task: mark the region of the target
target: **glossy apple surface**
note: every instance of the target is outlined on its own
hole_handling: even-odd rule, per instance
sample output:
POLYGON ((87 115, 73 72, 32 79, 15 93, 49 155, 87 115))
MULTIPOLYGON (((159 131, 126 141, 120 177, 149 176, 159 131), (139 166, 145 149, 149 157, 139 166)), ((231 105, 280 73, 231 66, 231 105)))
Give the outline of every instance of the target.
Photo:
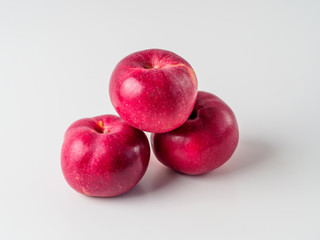
POLYGON ((234 114, 228 105, 216 96, 210 93, 199 91, 194 109, 188 120, 179 128, 167 133, 157 133, 151 135, 151 141, 153 150, 157 159, 167 166, 179 172, 191 175, 196 175, 206 173, 217 168, 226 162, 232 156, 238 144, 239 134, 237 122, 234 114))
POLYGON ((69 185, 75 190, 86 195, 100 197, 110 197, 120 195, 128 191, 138 183, 143 176, 148 166, 150 155, 150 149, 147 137, 143 132, 130 126, 117 116, 111 115, 104 115, 91 118, 87 118, 76 121, 68 128, 65 134, 61 154, 61 165, 64 176, 69 185))
POLYGON ((119 115, 129 124, 134 127, 144 131, 157 133, 170 131, 182 125, 188 118, 194 106, 196 100, 198 84, 196 76, 194 71, 188 62, 173 52, 157 49, 150 49, 134 53, 126 57, 119 62, 112 73, 109 86, 109 92, 112 104, 119 115))

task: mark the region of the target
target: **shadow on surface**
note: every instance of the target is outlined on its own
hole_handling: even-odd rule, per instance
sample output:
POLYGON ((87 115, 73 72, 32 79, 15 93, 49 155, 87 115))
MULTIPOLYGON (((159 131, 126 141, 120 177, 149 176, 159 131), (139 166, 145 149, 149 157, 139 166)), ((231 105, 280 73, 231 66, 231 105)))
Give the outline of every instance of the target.
POLYGON ((266 142, 259 139, 241 139, 236 151, 230 160, 226 162, 223 166, 209 173, 196 176, 191 176, 179 173, 161 165, 153 155, 150 161, 150 165, 145 176, 137 186, 129 192, 122 196, 131 197, 140 196, 146 194, 152 193, 166 187, 168 187, 173 184, 178 180, 186 177, 192 179, 208 179, 220 177, 225 177, 232 175, 248 173, 252 171, 257 171, 263 167, 269 162, 270 162, 277 153, 277 149, 270 142, 266 142))
POLYGON ((179 179, 183 180, 185 177, 196 180, 204 179, 208 180, 212 178, 222 177, 230 175, 241 174, 248 172, 255 171, 262 167, 266 163, 271 160, 276 153, 277 152, 274 146, 269 143, 254 139, 246 139, 240 141, 237 150, 230 160, 223 166, 209 173, 196 176, 191 176, 179 173, 176 172, 164 166, 153 156, 151 156, 149 166, 145 175, 139 183, 131 190, 123 195, 111 198, 96 198, 99 199, 115 199, 119 202, 119 199, 127 199, 145 196, 166 188, 176 183, 179 179))
POLYGON ((152 193, 166 187, 174 182, 179 176, 176 172, 166 167, 161 165, 156 158, 152 157, 150 160, 150 164, 146 174, 141 181, 136 187, 126 194, 127 195, 131 197, 152 193))
POLYGON ((108 198, 97 198, 93 197, 93 199, 102 200, 110 200, 115 199, 118 201, 121 199, 128 199, 137 197, 141 197, 157 191, 169 185, 174 182, 176 178, 178 178, 180 174, 178 174, 174 171, 164 166, 152 155, 150 159, 150 162, 146 173, 140 182, 132 189, 128 192, 122 195, 114 197, 108 198))
POLYGON ((234 174, 241 172, 252 171, 259 168, 267 162, 273 159, 271 158, 276 155, 277 151, 274 146, 273 146, 268 142, 264 142, 260 140, 256 139, 245 139, 240 141, 237 149, 235 153, 229 161, 224 165, 208 174, 202 175, 211 177, 223 175, 234 174))

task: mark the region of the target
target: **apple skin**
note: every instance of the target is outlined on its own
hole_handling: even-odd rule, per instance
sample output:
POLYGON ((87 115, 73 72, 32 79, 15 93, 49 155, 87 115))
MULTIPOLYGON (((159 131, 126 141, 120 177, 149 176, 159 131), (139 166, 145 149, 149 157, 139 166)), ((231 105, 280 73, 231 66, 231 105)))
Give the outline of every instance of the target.
POLYGON ((237 122, 234 114, 228 105, 216 96, 210 93, 199 91, 194 109, 188 120, 179 128, 167 133, 156 133, 151 135, 151 142, 154 153, 158 160, 168 167, 185 174, 192 175, 196 175, 206 173, 223 165, 233 154, 237 146, 239 138, 239 132, 237 122))
POLYGON ((111 101, 115 109, 122 119, 132 126, 144 131, 158 133, 170 131, 182 125, 188 118, 194 106, 196 100, 198 85, 197 79, 194 71, 188 62, 173 52, 159 49, 150 49, 133 53, 120 61, 115 68, 112 74, 109 85, 109 93, 111 101))
POLYGON ((78 192, 89 196, 102 197, 111 197, 120 195, 132 189, 140 180, 143 176, 148 166, 150 155, 150 149, 147 137, 143 132, 130 126, 117 116, 111 115, 102 115, 97 117, 81 119, 73 123, 67 130, 64 137, 61 154, 61 165, 62 171, 66 180, 71 187, 78 192))

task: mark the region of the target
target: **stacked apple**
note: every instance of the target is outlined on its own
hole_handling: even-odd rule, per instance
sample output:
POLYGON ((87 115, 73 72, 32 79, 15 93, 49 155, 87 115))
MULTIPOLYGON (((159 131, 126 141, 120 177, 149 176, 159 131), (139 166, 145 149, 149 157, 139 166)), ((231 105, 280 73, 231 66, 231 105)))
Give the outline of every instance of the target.
POLYGON ((237 147, 239 136, 237 123, 234 113, 223 101, 213 94, 198 90, 198 82, 194 71, 188 62, 173 52, 157 49, 151 49, 134 53, 126 57, 118 63, 111 76, 109 90, 111 101, 115 109, 120 116, 106 115, 82 119, 73 123, 66 131, 61 153, 61 165, 64 176, 69 185, 78 192, 91 196, 104 197, 118 196, 130 190, 140 181, 147 169, 150 157, 150 147, 144 131, 151 132, 151 144, 155 155, 160 162, 178 172, 191 175, 203 174, 217 168, 226 162, 232 155, 237 147))

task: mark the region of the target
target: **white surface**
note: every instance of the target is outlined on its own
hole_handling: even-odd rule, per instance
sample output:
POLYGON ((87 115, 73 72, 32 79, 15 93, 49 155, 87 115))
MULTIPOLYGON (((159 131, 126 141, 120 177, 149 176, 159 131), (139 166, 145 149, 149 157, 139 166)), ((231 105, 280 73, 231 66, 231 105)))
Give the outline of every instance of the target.
POLYGON ((107 1, 12 1, 0 0, 0 104, 1 108, 0 129, 1 158, 0 179, 0 239, 221 239, 304 239, 313 240, 320 239, 320 190, 319 117, 320 1, 129 1, 125 2, 107 1), (135 51, 155 47, 174 51, 191 63, 198 77, 199 89, 215 93, 230 105, 238 118, 241 137, 239 147, 230 161, 219 169, 207 175, 192 177, 177 174, 164 167, 153 157, 146 175, 134 190, 120 197, 108 199, 89 198, 76 193, 66 184, 60 169, 60 150, 65 129, 76 119, 114 112, 108 96, 108 80, 118 60, 135 51))

